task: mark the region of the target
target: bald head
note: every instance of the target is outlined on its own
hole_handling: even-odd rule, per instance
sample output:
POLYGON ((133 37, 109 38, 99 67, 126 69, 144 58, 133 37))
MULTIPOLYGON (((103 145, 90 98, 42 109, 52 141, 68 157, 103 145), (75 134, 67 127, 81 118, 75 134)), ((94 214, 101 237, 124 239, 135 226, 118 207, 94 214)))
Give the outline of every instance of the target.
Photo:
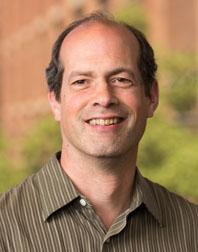
MULTIPOLYGON (((111 18, 101 13, 96 14, 92 14, 82 19, 76 21, 70 24, 59 36, 54 45, 52 52, 52 57, 49 65, 46 70, 46 74, 48 85, 49 90, 54 92, 58 101, 60 97, 60 93, 62 84, 63 73, 68 69, 65 69, 61 54, 66 51, 70 52, 71 47, 73 43, 68 43, 72 41, 79 45, 83 39, 87 39, 88 43, 87 48, 90 48, 90 45, 94 49, 100 50, 101 45, 98 40, 92 40, 96 34, 98 39, 100 34, 100 41, 105 39, 107 44, 111 44, 112 38, 113 38, 120 43, 124 43, 126 48, 131 47, 136 55, 137 59, 137 66, 139 70, 145 89, 145 94, 149 96, 152 85, 155 80, 155 74, 157 67, 155 62, 153 50, 144 36, 141 32, 134 27, 124 23, 120 23, 115 21, 111 18), (112 35, 111 40, 108 39, 110 34, 112 35)), ((73 50, 74 56, 75 54, 77 58, 77 53, 73 50)), ((82 48, 83 53, 87 50, 82 48)))

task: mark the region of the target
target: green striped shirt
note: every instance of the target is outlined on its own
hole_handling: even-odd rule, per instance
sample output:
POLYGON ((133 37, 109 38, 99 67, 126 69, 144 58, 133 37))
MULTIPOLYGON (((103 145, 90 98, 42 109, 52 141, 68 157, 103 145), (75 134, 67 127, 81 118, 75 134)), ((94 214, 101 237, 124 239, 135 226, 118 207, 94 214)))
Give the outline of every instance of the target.
POLYGON ((126 252, 130 251, 137 252, 198 252, 198 207, 171 193, 162 187, 142 177, 137 170, 134 188, 130 207, 116 219, 110 229, 106 230, 88 200, 79 193, 61 167, 57 159, 59 154, 51 158, 49 162, 37 173, 29 178, 20 185, 6 193, 2 194, 0 200, 0 252, 38 252, 42 251, 47 252, 100 252, 126 252))

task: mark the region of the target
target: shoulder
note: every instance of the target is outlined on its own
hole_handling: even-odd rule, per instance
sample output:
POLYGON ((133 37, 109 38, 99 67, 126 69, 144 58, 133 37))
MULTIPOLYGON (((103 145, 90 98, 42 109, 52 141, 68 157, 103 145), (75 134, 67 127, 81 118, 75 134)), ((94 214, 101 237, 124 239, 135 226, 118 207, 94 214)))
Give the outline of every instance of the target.
POLYGON ((32 229, 34 226, 35 231, 40 229, 41 224, 40 224, 43 219, 43 212, 40 187, 38 174, 40 174, 41 170, 39 172, 29 177, 19 185, 4 193, 0 197, 0 251, 2 243, 6 246, 10 247, 15 246, 20 241, 28 237, 32 234, 32 229))
POLYGON ((19 223, 28 221, 29 218, 36 214, 33 212, 37 211, 37 215, 41 215, 40 207, 37 206, 41 205, 41 203, 38 180, 38 174, 33 174, 35 175, 30 176, 19 185, 4 193, 0 195, 0 226, 3 228, 4 232, 9 232, 7 231, 11 230, 19 225, 19 223))
POLYGON ((50 173, 52 169, 54 156, 51 157, 51 158, 39 171, 32 175, 27 177, 22 183, 15 187, 4 193, 0 194, 0 209, 1 213, 5 211, 7 210, 5 209, 17 209, 17 207, 20 207, 20 210, 26 208, 30 208, 32 204, 34 207, 35 205, 35 201, 38 202, 42 193, 45 182, 45 180, 47 180, 46 176, 50 173))
POLYGON ((0 227, 2 223, 9 223, 9 226, 14 226, 14 224, 21 223, 21 220, 25 224, 25 223, 34 222, 35 218, 39 220, 43 219, 43 213, 51 209, 52 205, 52 192, 54 196, 53 200, 56 199, 55 204, 59 200, 56 197, 57 191, 56 189, 60 186, 62 179, 62 170, 58 168, 60 168, 56 155, 53 155, 47 163, 36 173, 30 176, 19 185, 4 193, 0 195, 0 227))
POLYGON ((11 208, 17 207, 19 204, 20 208, 23 207, 24 203, 24 200, 28 200, 29 204, 31 201, 32 196, 30 195, 36 194, 37 185, 36 184, 36 175, 32 175, 27 178, 19 185, 0 195, 0 210, 2 214, 6 209, 11 208))
POLYGON ((183 224, 188 225, 194 225, 198 225, 198 205, 192 203, 178 195, 172 192, 171 192, 162 186, 147 179, 146 179, 153 192, 156 201, 165 221, 179 222, 182 220, 183 224))

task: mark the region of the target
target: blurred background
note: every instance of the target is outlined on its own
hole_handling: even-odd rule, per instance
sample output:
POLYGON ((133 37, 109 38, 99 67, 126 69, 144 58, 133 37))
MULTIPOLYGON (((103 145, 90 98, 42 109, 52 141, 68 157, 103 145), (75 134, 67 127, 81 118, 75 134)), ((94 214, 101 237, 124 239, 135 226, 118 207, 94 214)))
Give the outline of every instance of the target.
POLYGON ((198 203, 198 86, 198 0, 190 0, 88 0, 0 0, 0 7, 0 143, 0 193, 19 183, 26 177, 39 169, 53 153, 60 149, 61 143, 58 126, 52 118, 47 100, 47 87, 44 73, 49 61, 52 44, 57 36, 71 20, 95 10, 105 10, 110 12, 119 20, 125 21, 136 26, 146 34, 156 53, 156 59, 159 66, 158 75, 161 99, 159 107, 155 117, 149 121, 146 133, 141 144, 138 165, 143 175, 163 185, 193 202, 198 203))

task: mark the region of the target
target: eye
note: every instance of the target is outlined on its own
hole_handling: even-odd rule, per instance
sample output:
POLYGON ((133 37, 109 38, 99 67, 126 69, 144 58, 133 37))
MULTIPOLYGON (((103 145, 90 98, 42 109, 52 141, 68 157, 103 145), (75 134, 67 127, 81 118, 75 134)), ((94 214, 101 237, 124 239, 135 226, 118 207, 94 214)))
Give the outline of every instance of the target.
POLYGON ((71 82, 71 87, 76 90, 80 90, 87 89, 90 85, 90 80, 88 79, 77 79, 71 82))
POLYGON ((132 86, 133 85, 133 81, 130 79, 122 77, 116 77, 111 79, 111 83, 116 85, 123 86, 132 86))
POLYGON ((86 83, 86 80, 84 79, 79 79, 81 80, 77 80, 73 82, 72 81, 72 85, 82 85, 86 83))

